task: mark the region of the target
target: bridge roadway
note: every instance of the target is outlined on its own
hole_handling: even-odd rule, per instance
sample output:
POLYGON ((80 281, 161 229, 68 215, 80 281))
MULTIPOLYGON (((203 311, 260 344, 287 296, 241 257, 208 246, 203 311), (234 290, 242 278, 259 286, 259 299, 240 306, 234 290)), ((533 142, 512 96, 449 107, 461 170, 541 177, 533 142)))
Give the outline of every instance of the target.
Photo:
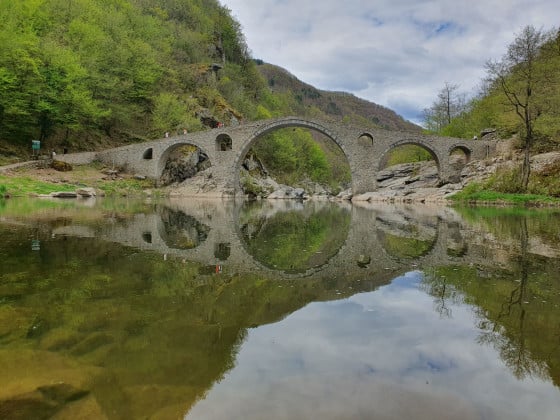
POLYGON ((294 117, 266 120, 181 135, 107 150, 97 153, 95 158, 109 165, 116 166, 159 181, 169 156, 176 148, 189 144, 196 146, 209 157, 211 167, 200 173, 215 185, 215 196, 234 196, 241 193, 239 172, 247 153, 258 138, 277 129, 293 127, 300 127, 316 131, 328 137, 340 147, 347 159, 351 171, 353 195, 377 190, 377 172, 382 169, 384 159, 394 148, 408 144, 418 145, 427 150, 433 157, 437 164, 440 183, 459 182, 461 170, 453 165, 450 158, 452 153, 457 150, 462 151, 468 160, 474 159, 478 160, 494 155, 497 143, 479 140, 475 141, 453 138, 423 135, 416 133, 367 128, 330 122, 320 122, 294 117))
MULTIPOLYGON (((92 236, 147 251, 157 252, 164 258, 175 257, 213 267, 217 267, 227 273, 261 273, 268 278, 286 279, 307 278, 333 279, 344 278, 348 280, 363 278, 393 277, 416 268, 455 264, 475 264, 483 266, 495 266, 496 262, 477 247, 469 247, 463 237, 467 225, 453 209, 442 207, 435 212, 432 208, 381 207, 374 209, 347 204, 345 210, 349 212, 351 221, 344 241, 336 253, 319 265, 308 268, 301 272, 289 272, 269 267, 250 254, 238 227, 240 204, 233 200, 179 200, 170 202, 165 206, 170 210, 190 216, 207 227, 205 240, 192 249, 181 249, 167 242, 165 222, 159 213, 137 214, 130 218, 106 225, 95 231, 73 226, 58 227, 51 233, 67 235, 92 236), (430 245, 424 254, 408 258, 394 255, 391 250, 384 247, 386 235, 398 236, 408 239, 419 239, 430 245), (220 250, 229 249, 229 255, 224 256, 220 250)), ((300 203, 288 200, 271 200, 264 205, 256 217, 272 218, 276 213, 286 211, 304 211, 306 205, 317 208, 333 204, 328 202, 310 202, 300 203)))

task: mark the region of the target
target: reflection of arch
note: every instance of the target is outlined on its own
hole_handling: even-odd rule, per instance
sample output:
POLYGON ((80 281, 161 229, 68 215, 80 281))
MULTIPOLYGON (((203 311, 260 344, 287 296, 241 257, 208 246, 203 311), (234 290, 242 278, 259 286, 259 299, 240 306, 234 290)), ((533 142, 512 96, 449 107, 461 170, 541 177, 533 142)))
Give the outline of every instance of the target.
POLYGON ((421 147, 429 153, 436 163, 438 170, 438 174, 442 175, 441 174, 441 165, 440 158, 437 153, 434 149, 432 145, 427 142, 417 139, 405 139, 394 143, 386 150, 383 153, 379 161, 379 167, 375 169, 379 171, 383 169, 383 165, 388 161, 389 155, 393 150, 399 147, 407 145, 413 145, 421 147))
POLYGON ((438 240, 437 236, 430 240, 421 240, 414 238, 397 235, 393 235, 380 229, 377 232, 379 243, 384 250, 387 256, 393 259, 401 260, 404 259, 416 259, 427 256, 434 250, 438 240), (397 246, 390 246, 389 241, 393 238, 397 238, 400 240, 397 246), (399 251, 399 255, 396 255, 395 249, 399 251))
POLYGON ((143 154, 143 159, 148 160, 154 159, 153 158, 153 148, 147 148, 143 154))
POLYGON ((376 229, 376 234, 377 240, 384 252, 389 258, 398 260, 407 259, 415 259, 425 257, 432 253, 436 247, 440 236, 439 225, 434 226, 417 223, 416 224, 410 223, 409 219, 405 217, 404 221, 390 220, 386 220, 378 217, 377 220, 380 226, 376 229), (419 226, 435 228, 435 233, 433 237, 429 237, 424 240, 418 238, 418 233, 423 229, 418 227, 419 226), (398 241, 392 244, 388 241, 398 241))
POLYGON ((219 134, 216 138, 215 142, 217 151, 228 151, 232 150, 232 140, 230 136, 226 134, 219 134))
POLYGON ((448 231, 446 247, 446 255, 454 257, 460 257, 465 256, 468 251, 468 243, 466 242, 461 234, 459 222, 452 222, 447 224, 448 231))
POLYGON ((171 249, 192 249, 197 247, 206 240, 210 231, 210 227, 200 222, 194 217, 186 214, 181 211, 173 210, 164 206, 159 212, 162 223, 159 234, 163 242, 171 249))
MULTIPOLYGON (((276 271, 288 276, 303 277, 317 273, 330 266, 332 260, 342 252, 350 231, 351 221, 351 213, 345 208, 332 204, 311 213, 320 220, 330 219, 322 216, 320 211, 331 211, 335 209, 340 212, 341 216, 348 218, 346 229, 343 222, 332 226, 332 231, 338 233, 342 240, 336 240, 330 243, 326 242, 320 244, 326 246, 319 251, 309 253, 304 266, 293 265, 281 267, 275 265, 270 261, 263 260, 263 255, 256 255, 254 251, 262 251, 261 244, 257 243, 252 250, 250 241, 261 239, 263 243, 267 243, 276 251, 275 246, 279 243, 274 241, 275 237, 266 229, 274 225, 275 218, 290 214, 301 215, 304 221, 301 225, 317 225, 308 221, 309 212, 304 209, 288 209, 276 211, 272 215, 263 208, 264 213, 257 212, 252 214, 251 220, 257 222, 252 226, 242 222, 239 217, 242 207, 238 208, 235 225, 236 232, 243 249, 256 265, 266 270, 276 271)), ((284 219, 280 219, 277 224, 282 227, 282 232, 289 231, 289 223, 284 219)), ((303 238, 308 235, 296 226, 291 232, 300 232, 303 238)), ((303 249, 296 246, 298 256, 303 254, 310 249, 303 249)), ((279 254, 286 250, 278 249, 279 254)), ((284 238, 279 238, 281 243, 284 238)), ((283 233, 278 237, 284 237, 283 233)), ((251 202, 246 205, 251 206, 251 202)))
POLYGON ((303 120, 296 118, 286 118, 271 122, 254 132, 236 157, 234 167, 235 187, 238 191, 241 189, 240 184, 240 171, 245 157, 255 142, 258 138, 278 129, 294 127, 305 128, 316 131, 327 137, 336 144, 343 153, 350 167, 351 173, 354 173, 355 168, 352 167, 353 163, 348 157, 346 147, 343 142, 339 139, 337 135, 321 124, 311 121, 303 120))

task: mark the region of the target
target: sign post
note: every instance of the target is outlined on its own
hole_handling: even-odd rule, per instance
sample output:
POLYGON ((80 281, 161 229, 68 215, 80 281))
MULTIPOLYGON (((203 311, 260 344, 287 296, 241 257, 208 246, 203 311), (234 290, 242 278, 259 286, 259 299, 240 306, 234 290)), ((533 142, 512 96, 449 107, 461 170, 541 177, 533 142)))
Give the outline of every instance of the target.
POLYGON ((32 140, 32 148, 33 158, 37 159, 38 157, 39 152, 40 148, 40 141, 38 140, 32 140))

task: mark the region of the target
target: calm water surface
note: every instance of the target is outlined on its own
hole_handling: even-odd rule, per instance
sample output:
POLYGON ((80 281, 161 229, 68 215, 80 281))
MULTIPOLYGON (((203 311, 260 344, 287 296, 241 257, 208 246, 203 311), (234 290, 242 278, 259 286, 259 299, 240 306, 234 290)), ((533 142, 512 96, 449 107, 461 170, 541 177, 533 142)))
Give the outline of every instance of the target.
POLYGON ((0 418, 17 419, 312 419, 557 419, 560 409, 560 213, 556 211, 433 208, 420 206, 352 206, 347 204, 279 202, 247 203, 189 200, 154 203, 102 200, 94 202, 66 201, 0 200, 0 418))

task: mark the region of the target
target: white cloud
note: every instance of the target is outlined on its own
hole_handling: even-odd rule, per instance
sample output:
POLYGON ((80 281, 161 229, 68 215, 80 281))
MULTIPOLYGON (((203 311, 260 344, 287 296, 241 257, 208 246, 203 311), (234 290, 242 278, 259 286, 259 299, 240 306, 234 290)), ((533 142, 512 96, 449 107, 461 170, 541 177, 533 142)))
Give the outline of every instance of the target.
POLYGON ((492 346, 477 343, 479 331, 473 324, 472 309, 466 305, 448 303, 452 311, 452 318, 442 318, 432 309, 433 298, 417 289, 423 273, 415 271, 395 279, 391 284, 369 293, 361 293, 340 301, 314 302, 293 313, 280 322, 251 329, 237 355, 235 365, 192 409, 185 418, 196 419, 261 419, 319 418, 326 419, 353 418, 410 418, 419 419, 459 418, 556 419, 560 408, 557 389, 551 381, 535 378, 519 380, 510 372, 492 346))
POLYGON ((464 92, 471 93, 484 75, 483 65, 488 59, 500 57, 522 27, 530 24, 538 28, 551 29, 560 22, 560 11, 556 0, 474 0, 467 2, 448 0, 349 0, 342 2, 334 0, 221 0, 239 21, 254 57, 283 67, 305 82, 326 90, 343 90, 393 109, 408 119, 414 119, 424 107, 429 107, 446 80, 458 84, 464 92))

